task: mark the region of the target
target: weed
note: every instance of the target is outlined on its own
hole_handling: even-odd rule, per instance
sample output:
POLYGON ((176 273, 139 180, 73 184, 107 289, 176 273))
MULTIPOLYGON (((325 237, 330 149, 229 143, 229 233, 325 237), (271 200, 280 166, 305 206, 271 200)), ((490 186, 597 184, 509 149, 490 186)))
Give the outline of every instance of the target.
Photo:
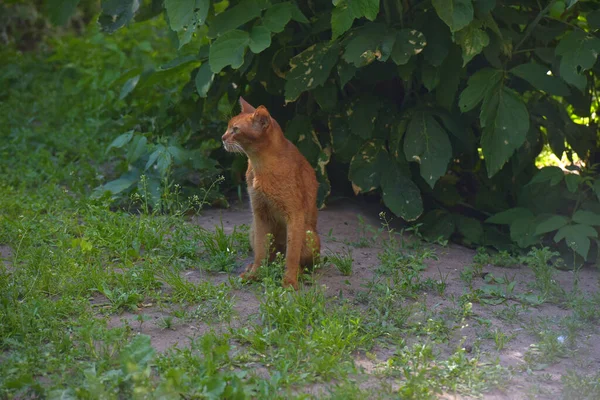
POLYGON ((600 373, 596 373, 591 375, 582 375, 572 370, 568 370, 560 379, 564 386, 562 394, 562 398, 566 400, 572 399, 585 400, 591 400, 600 398, 600 373))
POLYGON ((353 260, 352 255, 352 251, 348 249, 344 249, 339 253, 332 252, 328 252, 327 256, 329 261, 345 276, 350 276, 352 273, 352 266, 353 260))

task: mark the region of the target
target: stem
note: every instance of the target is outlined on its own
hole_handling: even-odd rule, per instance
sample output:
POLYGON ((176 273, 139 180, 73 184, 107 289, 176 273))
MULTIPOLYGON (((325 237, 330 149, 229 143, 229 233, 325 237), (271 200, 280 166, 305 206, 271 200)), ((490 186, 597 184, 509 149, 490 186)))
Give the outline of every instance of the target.
POLYGON ((531 34, 533 30, 544 16, 557 0, 551 0, 545 8, 540 11, 536 17, 532 22, 527 28, 525 32, 524 36, 521 40, 515 47, 513 53, 514 54, 531 34))

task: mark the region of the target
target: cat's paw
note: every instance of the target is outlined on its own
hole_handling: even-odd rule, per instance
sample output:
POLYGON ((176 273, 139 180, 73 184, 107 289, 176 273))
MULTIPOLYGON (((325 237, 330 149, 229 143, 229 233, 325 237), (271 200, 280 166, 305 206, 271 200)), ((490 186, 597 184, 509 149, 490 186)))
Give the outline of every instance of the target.
POLYGON ((240 274, 240 278, 245 281, 254 281, 258 280, 258 277, 256 272, 253 268, 253 264, 250 264, 243 273, 240 274))
POLYGON ((298 283, 297 279, 293 279, 288 277, 284 277, 282 286, 285 288, 287 288, 291 287, 295 290, 298 290, 298 283))

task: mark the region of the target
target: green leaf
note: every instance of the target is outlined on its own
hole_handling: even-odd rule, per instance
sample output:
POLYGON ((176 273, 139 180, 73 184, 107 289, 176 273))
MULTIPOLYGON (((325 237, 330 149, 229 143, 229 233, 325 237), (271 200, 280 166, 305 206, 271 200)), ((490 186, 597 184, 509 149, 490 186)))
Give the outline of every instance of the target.
POLYGON ((264 26, 272 32, 277 33, 281 33, 292 17, 292 4, 288 2, 284 2, 275 4, 268 8, 264 15, 262 19, 264 26))
POLYGON ((143 368, 148 365, 155 355, 155 351, 151 344, 150 336, 146 335, 136 335, 131 341, 123 350, 120 355, 121 363, 124 370, 126 372, 131 364, 137 368, 143 368))
POLYGON ((200 97, 205 98, 206 97, 214 79, 215 74, 212 71, 209 63, 203 63, 200 67, 196 75, 195 80, 195 86, 198 93, 200 97))
POLYGON ((522 248, 526 248, 535 244, 539 241, 539 236, 535 235, 536 219, 532 214, 531 216, 520 219, 515 220, 511 223, 510 228, 510 233, 511 239, 515 242, 522 248))
POLYGON ((364 16, 367 19, 371 21, 375 20, 379 12, 380 0, 348 0, 348 7, 356 18, 360 18, 364 16))
POLYGON ((408 161, 417 161, 420 165, 420 174, 432 189, 435 185, 436 181, 442 176, 446 174, 448 163, 452 156, 452 149, 451 144, 446 132, 432 116, 424 113, 417 113, 411 120, 408 126, 404 142, 404 153, 408 161))
POLYGON ((332 12, 331 18, 332 40, 333 40, 340 36, 349 30, 352 26, 355 18, 352 12, 348 6, 346 2, 340 2, 334 8, 332 12))
POLYGON ((424 48, 423 53, 424 58, 432 65, 438 67, 442 65, 448 54, 452 45, 451 34, 447 25, 439 18, 435 15, 427 14, 428 18, 427 23, 422 26, 422 30, 427 40, 427 46, 424 48))
POLYGON ((397 164, 392 164, 389 168, 388 172, 381 177, 381 184, 383 192, 383 200, 386 206, 396 215, 407 221, 412 221, 417 219, 423 212, 423 206, 419 188, 414 183, 397 164))
POLYGON ((51 22, 55 25, 65 25, 69 20, 74 13, 78 4, 79 4, 80 0, 46 0, 46 9, 51 22))
POLYGON ((587 260, 587 256, 589 251, 590 245, 589 237, 598 238, 597 230, 588 225, 578 224, 576 225, 568 225, 561 228, 554 237, 554 241, 557 243, 564 239, 568 247, 587 260))
POLYGON ((567 217, 560 215, 553 215, 546 219, 540 223, 538 223, 535 229, 535 235, 541 235, 550 232, 554 231, 561 228, 569 223, 569 219, 567 217))
POLYGON ((588 26, 592 29, 596 30, 600 29, 600 9, 588 13, 586 16, 588 24, 588 26))
POLYGON ((234 6, 215 16, 210 25, 208 33, 208 37, 215 38, 235 29, 248 22, 260 16, 265 3, 254 0, 243 0, 238 5, 234 6))
POLYGON ((455 33, 455 42, 462 47, 463 66, 467 65, 476 55, 482 52, 485 47, 489 44, 489 36, 481 27, 481 21, 474 21, 466 27, 455 33))
POLYGON ((521 207, 516 207, 503 211, 492 216, 488 218, 485 222, 488 223, 504 225, 511 225, 515 220, 524 219, 528 218, 533 217, 533 213, 529 210, 521 207))
POLYGON ((361 137, 352 134, 348 122, 347 116, 340 114, 333 114, 329 116, 328 125, 332 140, 332 148, 337 160, 345 163, 349 163, 352 157, 357 153, 364 141, 361 137))
POLYGON ((568 96, 570 93, 568 86, 559 78, 547 74, 549 68, 534 62, 531 62, 519 65, 510 70, 511 73, 529 82, 535 88, 557 96, 568 96))
POLYGON ((448 110, 452 110, 456 101, 456 93, 460 84, 462 68, 462 62, 460 49, 456 46, 453 45, 450 52, 443 62, 440 68, 440 76, 439 83, 436 89, 436 100, 441 106, 448 110))
POLYGON ((420 53, 424 49, 427 44, 425 36, 423 33, 416 30, 406 29, 401 29, 396 35, 396 39, 391 54, 392 60, 398 65, 403 65, 407 63, 411 57, 420 53))
POLYGON ((457 230, 464 238, 465 242, 468 244, 482 244, 484 237, 484 232, 483 227, 480 221, 474 218, 468 217, 462 215, 456 214, 455 218, 457 230))
POLYGON ((565 181, 568 191, 572 193, 576 193, 577 191, 582 178, 579 175, 575 174, 566 174, 564 177, 565 181))
POLYGON ((250 34, 250 38, 249 47, 252 52, 257 54, 260 53, 266 49, 271 45, 271 35, 270 30, 263 26, 256 26, 252 28, 250 34))
POLYGON ((126 97, 134 90, 138 83, 140 79, 140 75, 137 75, 127 80, 123 86, 120 93, 119 99, 122 100, 126 97))
POLYGON ((353 78, 357 70, 358 69, 351 64, 349 64, 342 60, 336 66, 340 82, 340 88, 343 89, 346 84, 353 78))
POLYGON ((476 107, 503 79, 503 71, 489 68, 484 68, 479 70, 469 78, 466 89, 461 94, 459 100, 459 105, 462 112, 466 112, 476 107))
POLYGON ((349 173, 348 177, 352 183, 355 194, 366 193, 377 189, 380 185, 381 179, 388 171, 390 163, 389 157, 383 141, 376 140, 367 142, 352 159, 350 163, 349 173))
POLYGON ((243 65, 245 51, 250 41, 250 37, 247 32, 239 30, 233 30, 224 34, 215 40, 210 47, 209 54, 209 63, 213 73, 218 73, 227 66, 231 66, 233 69, 237 69, 243 65))
POLYGON ((421 71, 422 80, 423 84, 430 92, 434 90, 439 83, 440 79, 440 69, 432 66, 429 64, 424 64, 421 71))
POLYGON ((474 12, 471 0, 432 0, 432 3, 438 15, 448 26, 452 32, 458 31, 468 25, 473 19, 474 12))
POLYGON ((203 25, 206 21, 210 4, 210 0, 164 0, 164 4, 168 17, 170 27, 173 31, 177 32, 188 29, 195 29, 195 27, 203 25))
POLYGON ((600 215, 591 211, 579 210, 575 212, 572 218, 573 222, 579 223, 580 224, 596 226, 600 226, 600 215))
POLYGON ((537 183, 544 183, 549 182, 551 186, 555 186, 562 181, 565 175, 565 174, 561 168, 554 166, 549 166, 541 169, 539 171, 531 180, 528 184, 529 185, 537 183))
POLYGON ((528 110, 519 96, 515 92, 505 87, 488 94, 487 108, 485 100, 481 112, 484 117, 480 117, 483 133, 481 140, 481 145, 489 178, 495 175, 512 155, 525 141, 530 123, 528 110), (486 109, 491 110, 486 113, 486 109))
POLYGON ((151 153, 147 162, 144 168, 144 171, 147 171, 156 161, 160 155, 162 153, 165 151, 165 147, 161 144, 160 144, 156 146, 155 150, 151 153))
POLYGON ((378 23, 370 23, 357 30, 353 31, 353 36, 348 41, 342 58, 347 62, 353 64, 357 67, 363 67, 371 63, 382 56, 381 48, 382 44, 387 37, 389 32, 385 25, 378 23))
POLYGON ((330 111, 334 109, 337 104, 338 98, 338 91, 337 87, 334 83, 328 82, 324 85, 316 88, 313 92, 316 101, 322 109, 326 111, 330 111))
POLYGON ((321 42, 310 47, 290 60, 291 70, 286 74, 285 93, 286 101, 293 101, 297 99, 302 92, 310 90, 325 83, 338 59, 339 55, 339 44, 321 42))
POLYGON ((593 184, 592 188, 598 199, 600 202, 600 179, 596 179, 593 184))
POLYGON ((600 52, 600 39, 588 34, 581 30, 577 29, 567 33, 560 41, 555 50, 556 56, 561 56, 560 67, 560 75, 566 82, 574 86, 583 92, 587 84, 587 80, 585 75, 585 71, 593 67, 597 60, 600 52))
POLYGON ((109 182, 96 188, 92 194, 91 198, 97 198, 101 197, 104 193, 109 192, 113 195, 116 195, 125 191, 133 186, 139 179, 140 175, 139 170, 134 168, 130 171, 119 178, 115 180, 109 182))
POLYGON ((139 135, 135 135, 130 144, 128 149, 127 160, 129 164, 132 164, 139 159, 140 156, 146 151, 147 139, 146 137, 139 135))
POLYGON ((421 232, 426 239, 430 241, 434 241, 439 239, 444 240, 448 240, 455 231, 455 222, 453 216, 444 210, 436 209, 429 212, 421 219, 422 226, 421 232))
POLYGON ((103 0, 101 4, 102 11, 98 19, 102 30, 108 33, 112 33, 124 26, 131 21, 139 6, 139 0, 103 0))
POLYGON ((475 9, 478 13, 483 14, 489 13, 491 11, 496 7, 496 0, 475 0, 473 1, 475 9))
POLYGON ((292 20, 305 24, 311 23, 310 22, 298 7, 296 4, 292 3, 291 12, 292 10, 292 20))
POLYGON ((132 138, 134 134, 134 132, 133 131, 129 131, 125 133, 120 135, 111 142, 106 151, 108 153, 110 149, 115 148, 121 148, 128 143, 132 138))
POLYGON ((167 174, 169 170, 172 165, 172 156, 169 152, 165 151, 159 153, 157 160, 156 166, 160 176, 164 178, 167 174))
POLYGON ((352 133, 364 139, 368 139, 371 138, 378 112, 381 107, 381 103, 371 95, 360 96, 360 97, 348 106, 347 113, 350 126, 352 133))

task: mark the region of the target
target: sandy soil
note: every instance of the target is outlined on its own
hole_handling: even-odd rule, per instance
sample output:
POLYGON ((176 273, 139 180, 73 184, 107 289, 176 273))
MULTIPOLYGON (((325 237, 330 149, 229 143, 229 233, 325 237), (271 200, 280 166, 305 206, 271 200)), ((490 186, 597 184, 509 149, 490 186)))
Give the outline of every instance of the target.
MULTIPOLYGON (((556 399, 562 387, 560 379, 565 372, 572 369, 588 374, 600 370, 600 334, 586 331, 578 338, 569 358, 565 358, 538 371, 515 372, 507 392, 497 391, 483 395, 487 399, 520 399, 531 398, 556 399)), ((479 340, 479 349, 491 359, 499 358, 500 364, 518 371, 523 369, 525 352, 537 341, 528 326, 542 317, 558 329, 557 321, 573 312, 547 303, 537 307, 529 307, 521 312, 517 323, 508 323, 497 317, 498 313, 506 304, 494 306, 475 303, 472 308, 476 317, 488 321, 492 326, 513 337, 500 352, 496 351, 493 340, 479 340)), ((362 215, 365 221, 376 229, 380 227, 379 208, 344 200, 320 212, 318 227, 323 245, 322 255, 329 251, 336 252, 348 247, 343 241, 355 241, 359 239, 357 215, 362 215)), ((423 274, 424 278, 440 279, 440 275, 446 277, 447 286, 443 297, 436 293, 424 293, 420 300, 426 302, 428 308, 441 311, 448 307, 456 307, 455 299, 465 293, 466 286, 459 276, 464 267, 472 263, 475 251, 456 245, 451 244, 445 247, 431 245, 439 259, 427 261, 427 267, 423 274)), ((353 298, 364 288, 360 286, 372 279, 378 262, 377 255, 382 249, 378 246, 353 249, 353 274, 348 277, 342 276, 334 266, 327 265, 313 273, 317 284, 326 286, 328 295, 353 298)), ((150 306, 141 311, 152 318, 143 324, 141 331, 151 336, 153 345, 160 352, 172 346, 185 346, 191 339, 211 330, 228 329, 229 325, 216 325, 200 321, 176 323, 173 330, 160 328, 159 320, 169 314, 169 310, 150 306)), ((251 223, 251 214, 246 205, 235 205, 227 210, 208 210, 201 216, 193 218, 193 222, 210 229, 222 221, 228 234, 237 225, 251 223)), ((232 290, 236 300, 231 326, 242 326, 258 314, 259 301, 256 294, 260 286, 254 285, 232 290)), ((482 271, 501 278, 505 274, 516 279, 515 293, 525 293, 534 278, 532 271, 524 266, 504 268, 487 264, 482 271)), ((464 347, 469 349, 481 336, 483 327, 479 324, 470 324, 455 330, 446 348, 453 349, 464 340, 464 347)), ((386 361, 392 350, 375 347, 373 353, 378 357, 374 360, 362 354, 355 354, 356 364, 367 374, 376 370, 378 363, 386 361)), ((580 288, 587 293, 599 292, 599 273, 597 268, 587 267, 580 271, 580 288)), ((196 270, 183 271, 186 279, 196 283, 207 279, 216 283, 229 281, 229 274, 211 274, 196 270)), ((125 313, 119 316, 111 316, 110 325, 117 326, 124 322, 130 324, 133 329, 140 329, 134 313, 125 313)), ((555 279, 568 291, 573 287, 574 273, 569 271, 558 271, 555 279)), ((320 393, 319 385, 306 388, 308 393, 320 393)), ((475 278, 472 286, 477 287, 484 283, 483 278, 475 278)), ((234 273, 239 273, 250 259, 240 260, 239 269, 234 273)), ((367 387, 378 383, 367 377, 364 383, 367 387)))

